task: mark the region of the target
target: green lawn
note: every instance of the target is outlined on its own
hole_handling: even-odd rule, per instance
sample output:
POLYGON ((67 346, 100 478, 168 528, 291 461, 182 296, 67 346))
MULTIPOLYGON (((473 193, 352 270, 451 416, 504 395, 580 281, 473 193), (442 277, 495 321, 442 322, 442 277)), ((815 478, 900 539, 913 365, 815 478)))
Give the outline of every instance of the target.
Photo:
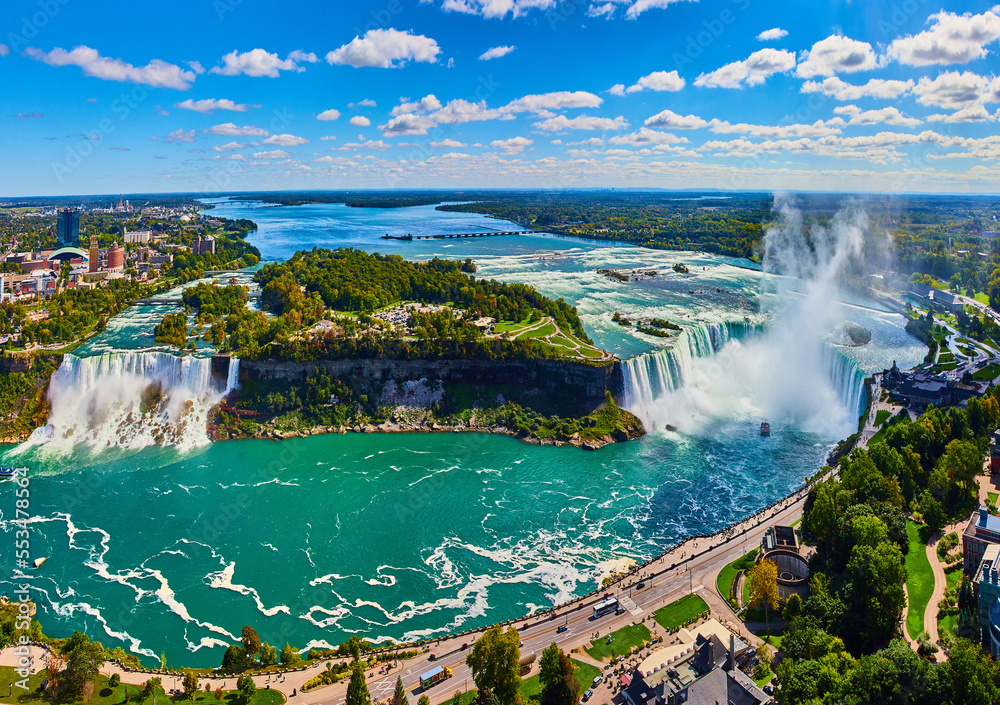
MULTIPOLYGON (((955 636, 958 622, 958 616, 957 612, 953 614, 939 614, 938 619, 938 629, 939 635, 949 634, 955 636)), ((945 569, 946 581, 949 589, 957 591, 963 573, 961 562, 951 567, 945 569)))
POLYGON ((584 648, 587 654, 596 660, 602 660, 629 653, 633 646, 641 646, 652 637, 648 628, 640 624, 627 626, 610 634, 611 640, 610 645, 606 635, 592 641, 589 646, 584 648))
POLYGON ((944 363, 953 362, 955 358, 953 353, 949 352, 942 352, 938 357, 938 363, 944 363))
POLYGON ((880 426, 887 420, 892 416, 891 412, 887 410, 883 409, 878 411, 876 415, 875 422, 876 427, 880 426))
POLYGON ((761 630, 755 633, 772 647, 776 649, 780 650, 783 639, 783 634, 778 631, 772 631, 771 635, 768 637, 766 630, 761 630))
POLYGON ((990 381, 1000 375, 1000 365, 995 363, 991 363, 981 370, 972 375, 973 379, 977 381, 990 381))
MULTIPOLYGON (((581 694, 591 687, 594 678, 601 673, 600 669, 592 665, 581 662, 574 659, 570 659, 576 669, 574 675, 575 679, 579 685, 581 694)), ((520 689, 520 693, 522 697, 522 701, 526 702, 533 697, 539 696, 541 692, 541 688, 539 676, 535 675, 523 680, 520 689)))
POLYGON ((689 620, 696 617, 709 609, 707 603, 699 595, 689 594, 656 611, 653 616, 656 622, 668 630, 681 626, 689 620))
POLYGON ((998 498, 1000 495, 996 492, 988 492, 988 499, 990 503, 996 506, 998 498))
MULTIPOLYGON (((11 691, 11 684, 21 679, 11 667, 0 667, 0 701, 10 703, 48 703, 37 690, 44 678, 44 673, 33 674, 29 679, 29 690, 25 691, 15 687, 11 691), (4 693, 12 692, 12 697, 8 698, 4 693)), ((102 675, 98 677, 92 697, 87 701, 88 705, 123 705, 125 685, 121 685, 113 689, 108 685, 108 679, 102 675)), ((157 690, 156 699, 158 703, 171 702, 200 703, 207 705, 217 703, 213 693, 205 691, 203 685, 193 699, 179 698, 169 698, 162 689, 157 690)), ((281 705, 286 699, 276 690, 258 689, 250 705, 281 705)), ((236 690, 225 691, 222 705, 235 705, 240 700, 236 690)), ((141 686, 129 685, 130 704, 141 705, 137 695, 141 686)), ((152 704, 153 698, 141 702, 152 704)))
POLYGON ((739 570, 749 570, 753 565, 753 561, 759 549, 755 549, 730 563, 721 570, 717 579, 717 588, 720 594, 723 598, 728 600, 732 589, 733 582, 739 570))
POLYGON ((555 325, 550 321, 535 329, 527 331, 517 336, 520 339, 524 339, 548 336, 554 334, 557 330, 555 325))
POLYGON ((909 608, 907 613, 906 628, 911 639, 915 640, 924 630, 924 613, 934 588, 934 576, 929 562, 926 555, 925 545, 920 539, 918 525, 908 520, 906 525, 909 542, 909 551, 906 557, 905 564, 907 575, 906 589, 909 600, 909 608))
POLYGON ((987 294, 983 292, 977 292, 973 298, 978 302, 987 305, 989 304, 989 298, 987 294))

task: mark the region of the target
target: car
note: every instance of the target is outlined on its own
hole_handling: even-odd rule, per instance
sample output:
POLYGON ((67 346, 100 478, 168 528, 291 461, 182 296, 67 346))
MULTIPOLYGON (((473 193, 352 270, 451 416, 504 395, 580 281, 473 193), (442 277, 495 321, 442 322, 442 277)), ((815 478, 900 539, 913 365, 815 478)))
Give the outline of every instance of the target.
POLYGON ((774 689, 772 685, 770 684, 765 684, 762 689, 765 694, 769 695, 773 695, 774 693, 774 689))
POLYGON ((642 581, 637 584, 635 590, 639 590, 643 589, 646 585, 644 581, 642 581))
POLYGON ((437 658, 438 657, 434 654, 432 652, 429 656, 428 660, 431 661, 435 661, 437 658))
POLYGON ((463 643, 461 646, 461 650, 466 650, 468 647, 468 643, 463 643))
POLYGON ((588 689, 583 695, 583 701, 585 701, 589 700, 593 693, 592 689, 588 689))
POLYGON ((597 688, 603 681, 603 676, 599 675, 593 679, 592 684, 592 688, 597 688))
POLYGON ((524 646, 523 641, 519 641, 519 648, 524 646))
POLYGON ((748 649, 746 653, 748 657, 753 658, 756 654, 757 653, 755 648, 752 647, 748 649))
POLYGON ((557 627, 557 633, 562 633, 567 631, 568 629, 568 625, 566 624, 562 624, 557 627))

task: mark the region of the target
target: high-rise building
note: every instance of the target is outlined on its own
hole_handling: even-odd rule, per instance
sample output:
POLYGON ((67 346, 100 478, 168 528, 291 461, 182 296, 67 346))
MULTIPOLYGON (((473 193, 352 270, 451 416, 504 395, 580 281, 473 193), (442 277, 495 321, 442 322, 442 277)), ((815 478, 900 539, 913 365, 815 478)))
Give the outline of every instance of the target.
POLYGON ((94 273, 99 271, 99 249, 98 240, 95 235, 90 241, 89 260, 89 272, 94 273))
POLYGON ((215 239, 211 236, 207 236, 204 238, 198 237, 194 239, 192 247, 192 252, 194 255, 215 254, 215 239))
POLYGON ((58 212, 57 217, 57 249, 65 247, 79 247, 79 211, 72 209, 67 209, 58 212))
POLYGON ((107 270, 114 272, 121 271, 124 267, 124 260, 125 250, 115 242, 108 251, 108 259, 107 270))

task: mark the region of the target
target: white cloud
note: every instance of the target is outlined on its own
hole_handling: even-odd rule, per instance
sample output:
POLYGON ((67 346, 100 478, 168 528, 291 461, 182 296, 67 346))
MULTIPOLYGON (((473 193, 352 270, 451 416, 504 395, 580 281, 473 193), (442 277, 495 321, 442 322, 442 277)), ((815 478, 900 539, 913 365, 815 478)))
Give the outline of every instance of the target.
POLYGON ((269 132, 260 128, 249 126, 239 127, 231 122, 214 126, 203 130, 203 133, 221 136, 249 136, 260 137, 269 135, 269 132))
POLYGON ((972 72, 947 71, 940 74, 935 78, 922 77, 912 91, 918 96, 917 102, 923 105, 929 105, 949 109, 959 110, 984 101, 988 89, 990 85, 990 80, 972 72))
POLYGON ((350 118, 349 123, 352 125, 360 127, 367 127, 371 125, 371 121, 367 117, 361 116, 354 116, 350 118))
POLYGON ((609 90, 608 88, 608 93, 618 96, 624 96, 626 88, 624 84, 614 84, 609 90))
POLYGON ((644 90, 677 92, 685 86, 685 80, 674 70, 669 72, 663 71, 654 72, 640 78, 636 83, 624 91, 629 94, 644 90))
POLYGON ((447 138, 440 141, 430 142, 431 146, 435 148, 466 148, 468 145, 453 139, 447 138))
POLYGON ((366 32, 363 38, 357 36, 349 43, 327 54, 326 59, 328 63, 348 65, 357 67, 397 68, 409 61, 435 63, 441 50, 435 40, 422 35, 416 35, 394 29, 374 29, 366 32))
POLYGON ((357 107, 377 107, 376 101, 369 99, 364 99, 354 103, 347 104, 352 108, 357 107))
POLYGON ((341 114, 339 110, 333 109, 329 109, 324 111, 317 115, 316 119, 322 121, 333 121, 338 119, 341 114))
POLYGON ((970 107, 964 108, 951 114, 937 114, 928 116, 927 121, 932 122, 957 123, 988 121, 995 121, 996 117, 991 115, 983 105, 976 105, 970 107))
POLYGON ((315 53, 309 52, 305 52, 301 50, 293 50, 288 56, 289 60, 299 63, 318 63, 319 59, 315 53))
POLYGON ((378 126, 385 136, 414 135, 426 135, 428 130, 436 126, 434 120, 427 116, 410 114, 403 114, 391 119, 386 123, 378 126))
POLYGON ((859 111, 850 118, 848 125, 864 125, 885 124, 908 127, 912 127, 921 124, 921 120, 914 118, 909 118, 902 115, 896 107, 888 107, 877 110, 859 111))
POLYGON ((755 37, 760 41, 772 41, 781 39, 788 35, 787 31, 778 27, 777 27, 763 31, 755 37))
POLYGON ((310 56, 315 61, 315 55, 306 55, 302 52, 292 52, 286 60, 281 60, 276 53, 270 53, 261 48, 256 48, 250 51, 242 53, 235 50, 222 57, 220 66, 213 67, 210 72, 214 74, 230 76, 241 75, 276 78, 280 75, 280 71, 288 71, 301 72, 306 70, 298 63, 307 60, 310 56))
POLYGON ((548 111, 582 108, 596 108, 602 104, 603 100, 595 94, 583 91, 560 91, 541 94, 531 94, 515 100, 507 104, 502 110, 509 112, 530 112, 537 113, 548 111))
POLYGON ((618 6, 613 2, 606 2, 601 4, 591 4, 586 11, 587 16, 592 18, 601 17, 611 18, 618 6))
POLYGON ((692 114, 686 116, 682 116, 668 109, 666 109, 648 118, 644 122, 645 127, 661 127, 671 129, 695 129, 707 126, 708 124, 704 119, 692 114))
POLYGON ((635 19, 641 13, 651 9, 662 9, 681 0, 637 0, 626 10, 626 17, 629 19, 635 19))
POLYGON ((395 106, 391 112, 391 116, 397 116, 409 113, 424 113, 440 109, 442 105, 435 95, 430 94, 417 101, 413 102, 404 100, 400 105, 395 106))
POLYGON ((164 137, 163 141, 170 143, 193 143, 196 139, 196 135, 194 130, 187 130, 179 129, 170 133, 164 137))
POLYGON ((807 93, 821 92, 840 101, 857 100, 864 97, 869 97, 885 99, 895 99, 904 94, 908 93, 915 85, 913 80, 896 80, 872 79, 862 85, 856 85, 847 83, 838 77, 828 77, 821 82, 811 81, 805 81, 800 92, 807 93))
POLYGON ((536 128, 548 131, 559 131, 569 129, 596 130, 615 130, 627 127, 628 122, 622 115, 615 118, 605 118, 586 116, 585 115, 573 118, 569 118, 559 115, 534 124, 536 128))
POLYGON ((234 142, 227 143, 222 145, 217 145, 212 148, 213 151, 218 152, 223 152, 236 150, 241 149, 246 147, 246 145, 241 144, 234 141, 234 142))
POLYGON ((256 152, 252 155, 254 159, 262 160, 285 159, 292 157, 288 152, 281 150, 272 150, 274 151, 256 152))
POLYGON ((811 49, 802 53, 802 60, 799 64, 796 73, 799 77, 808 78, 819 76, 832 76, 838 73, 848 73, 876 68, 877 63, 875 54, 870 44, 838 35, 832 35, 815 43, 811 49))
POLYGON ((10 53, 10 47, 5 44, 0 43, 0 58, 8 56, 10 53))
POLYGON ((240 112, 246 112, 249 107, 245 104, 237 104, 233 101, 228 99, 204 99, 196 101, 190 99, 174 104, 175 108, 185 109, 203 113, 209 113, 215 110, 224 110, 240 112))
POLYGON ((516 137, 503 140, 495 140, 490 143, 491 147, 502 149, 509 154, 514 154, 522 152, 525 148, 533 143, 533 140, 518 136, 516 137))
POLYGON ((97 50, 81 45, 68 52, 58 47, 47 53, 31 46, 24 51, 28 57, 56 67, 71 65, 81 67, 85 75, 101 79, 135 83, 149 86, 187 90, 196 78, 195 72, 185 70, 178 66, 156 59, 145 66, 137 67, 121 60, 102 57, 97 50))
POLYGON ((679 137, 671 133, 654 130, 643 127, 637 131, 629 134, 615 136, 610 139, 610 143, 618 145, 625 144, 636 146, 642 146, 666 144, 679 144, 688 142, 687 138, 679 137))
MULTIPOLYGON (((727 121, 712 119, 709 123, 710 128, 714 133, 731 134, 746 134, 762 138, 813 137, 839 134, 841 131, 839 127, 829 125, 821 120, 811 124, 801 124, 779 125, 772 126, 742 123, 731 124, 727 121)), ((835 118, 841 125, 842 120, 835 118)))
POLYGON ((262 144, 285 147, 296 146, 308 143, 310 140, 289 134, 275 134, 262 141, 262 144))
POLYGON ((502 45, 500 46, 492 47, 479 56, 479 60, 485 61, 502 57, 514 51, 516 46, 502 45))
POLYGON ((476 121, 499 119, 506 117, 504 111, 500 109, 491 109, 487 107, 485 100, 476 103, 472 103, 463 99, 456 99, 448 102, 444 107, 429 115, 435 122, 441 124, 458 124, 476 121))
POLYGON ((753 86, 762 84, 769 75, 791 71, 796 65, 796 57, 792 51, 765 48, 752 53, 746 60, 730 63, 710 73, 699 75, 694 82, 694 86, 705 87, 737 88, 742 85, 753 86))
POLYGON ((930 29, 918 34, 894 40, 888 47, 887 56, 906 65, 917 66, 963 64, 984 57, 988 52, 984 47, 1000 38, 1000 17, 997 12, 999 8, 976 15, 969 13, 959 15, 944 11, 930 16, 928 21, 933 23, 930 29))
POLYGON ((509 13, 515 18, 522 16, 532 9, 548 10, 556 5, 555 0, 444 0, 441 7, 446 11, 450 11, 476 15, 492 19, 505 17, 509 13))

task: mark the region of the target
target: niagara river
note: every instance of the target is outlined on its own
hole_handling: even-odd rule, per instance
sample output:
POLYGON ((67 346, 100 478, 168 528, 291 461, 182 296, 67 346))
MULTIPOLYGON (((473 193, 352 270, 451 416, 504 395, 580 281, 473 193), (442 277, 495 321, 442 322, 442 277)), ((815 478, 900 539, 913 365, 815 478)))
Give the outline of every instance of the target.
MULTIPOLYGON (((537 234, 463 240, 393 241, 380 236, 510 229, 511 224, 477 215, 435 211, 433 207, 366 209, 334 204, 276 207, 259 203, 216 201, 214 214, 257 221, 260 229, 249 238, 267 260, 283 260, 301 248, 346 246, 415 258, 475 259, 480 277, 522 282, 576 306, 592 341, 622 359, 621 405, 641 418, 649 434, 590 453, 576 448, 529 445, 507 437, 478 434, 355 434, 211 443, 204 429, 208 409, 237 384, 237 361, 225 376, 213 375, 209 347, 181 359, 155 343, 151 328, 167 308, 155 305, 134 306, 108 323, 107 330, 65 358, 50 387, 50 423, 20 446, 5 448, 0 462, 31 467, 32 550, 49 559, 33 575, 40 620, 54 637, 84 630, 108 646, 122 646, 153 665, 162 651, 173 665, 214 666, 248 623, 268 642, 305 648, 337 644, 353 633, 374 641, 425 638, 501 621, 567 601, 600 585, 601 577, 624 562, 647 560, 688 536, 716 531, 787 495, 823 465, 833 445, 854 432, 867 402, 863 378, 896 362, 903 369, 920 362, 927 349, 903 331, 904 317, 861 299, 829 296, 787 283, 763 288, 761 269, 749 261, 691 252, 663 251, 537 234), (621 327, 613 313, 671 320, 683 330, 668 340, 621 327), (669 272, 673 263, 684 263, 691 275, 638 277, 626 284, 597 270, 669 272), (848 320, 872 332, 867 346, 847 346, 832 328, 848 320), (146 412, 142 393, 153 381, 171 401, 155 417, 146 412), (815 335, 801 335, 802 321, 783 313, 782 305, 824 328, 815 335), (771 423, 771 438, 760 438, 760 421, 771 423)), ((9 592, 17 574, 6 551, 3 587, 9 592)), ((15 526, 6 512, 1 527, 11 544, 15 526)))

